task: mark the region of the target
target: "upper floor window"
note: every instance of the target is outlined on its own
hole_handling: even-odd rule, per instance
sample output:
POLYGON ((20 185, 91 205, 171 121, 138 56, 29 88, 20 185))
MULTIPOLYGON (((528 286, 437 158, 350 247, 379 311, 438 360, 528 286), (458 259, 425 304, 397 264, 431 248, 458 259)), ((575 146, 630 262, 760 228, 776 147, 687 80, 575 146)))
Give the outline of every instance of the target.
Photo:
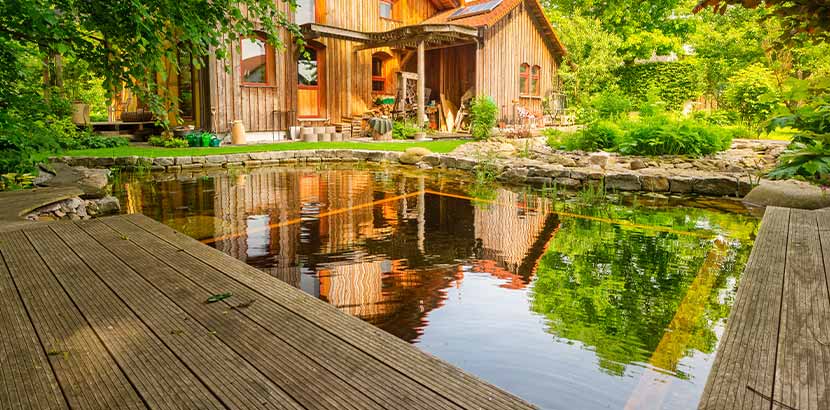
POLYGON ((520 95, 530 95, 530 67, 528 63, 524 63, 520 66, 519 75, 519 89, 520 95))
POLYGON ((316 16, 317 10, 316 0, 298 0, 295 15, 295 23, 299 25, 309 23, 313 23, 317 22, 316 16))
POLYGON ((393 19, 393 4, 391 0, 379 0, 379 11, 380 17, 388 19, 393 19))
POLYGON ((242 39, 241 42, 241 75, 243 84, 266 85, 273 85, 273 76, 274 50, 266 41, 265 37, 258 33, 255 37, 242 39))

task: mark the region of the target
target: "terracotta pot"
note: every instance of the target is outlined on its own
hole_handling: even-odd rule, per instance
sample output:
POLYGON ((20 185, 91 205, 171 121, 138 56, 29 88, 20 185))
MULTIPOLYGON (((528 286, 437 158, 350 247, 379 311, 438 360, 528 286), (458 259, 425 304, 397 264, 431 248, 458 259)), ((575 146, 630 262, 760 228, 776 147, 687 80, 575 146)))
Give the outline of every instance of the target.
POLYGON ((238 120, 237 121, 233 121, 232 126, 231 137, 232 144, 237 145, 246 145, 246 134, 244 125, 242 121, 238 120))

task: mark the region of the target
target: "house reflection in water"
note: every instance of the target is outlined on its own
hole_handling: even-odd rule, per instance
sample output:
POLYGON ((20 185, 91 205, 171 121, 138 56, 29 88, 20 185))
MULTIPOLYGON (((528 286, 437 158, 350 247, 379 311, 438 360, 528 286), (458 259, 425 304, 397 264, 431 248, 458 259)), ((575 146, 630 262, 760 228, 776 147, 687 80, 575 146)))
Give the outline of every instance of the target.
POLYGON ((447 289, 462 284, 465 270, 488 273, 504 280, 503 288, 521 289, 529 284, 536 264, 558 225, 558 219, 542 198, 525 204, 523 195, 503 190, 498 192, 497 203, 519 205, 478 207, 466 200, 422 192, 426 188, 437 190, 441 181, 423 176, 410 177, 374 171, 265 168, 238 175, 224 174, 185 181, 162 182, 156 191, 138 193, 134 184, 125 190, 133 212, 142 209, 138 204, 176 203, 183 212, 156 217, 180 230, 180 219, 192 220, 196 215, 211 215, 212 234, 206 238, 216 248, 408 341, 416 340, 424 327, 428 313, 444 304, 447 289), (213 202, 205 201, 205 191, 212 190, 213 202))

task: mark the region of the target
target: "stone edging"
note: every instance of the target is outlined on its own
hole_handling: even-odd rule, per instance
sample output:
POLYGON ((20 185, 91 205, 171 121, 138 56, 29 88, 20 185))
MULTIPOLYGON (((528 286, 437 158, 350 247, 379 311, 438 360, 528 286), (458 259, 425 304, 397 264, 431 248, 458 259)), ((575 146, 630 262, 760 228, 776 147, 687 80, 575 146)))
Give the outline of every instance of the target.
MULTIPOLYGON (((604 182, 607 189, 611 190, 743 197, 753 188, 751 176, 725 173, 689 172, 682 174, 664 174, 652 169, 632 171, 606 170, 599 167, 565 167, 554 164, 507 165, 505 161, 495 160, 486 164, 497 171, 499 180, 508 183, 558 187, 575 189, 604 182)), ((177 172, 202 169, 246 167, 334 162, 354 162, 363 161, 379 163, 399 163, 404 152, 336 149, 331 150, 278 151, 220 155, 148 158, 135 156, 112 158, 86 157, 56 157, 51 160, 66 163, 71 166, 81 166, 96 168, 148 169, 155 172, 177 172)), ((480 161, 471 158, 454 156, 450 154, 431 154, 420 157, 416 164, 422 168, 436 168, 472 171, 478 166, 480 161)))

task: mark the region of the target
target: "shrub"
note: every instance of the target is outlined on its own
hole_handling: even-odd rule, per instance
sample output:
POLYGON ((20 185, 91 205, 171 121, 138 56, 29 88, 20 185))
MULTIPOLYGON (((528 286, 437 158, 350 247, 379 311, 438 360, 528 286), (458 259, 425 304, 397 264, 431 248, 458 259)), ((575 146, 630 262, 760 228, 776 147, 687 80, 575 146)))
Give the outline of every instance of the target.
POLYGON ((612 122, 608 121, 600 121, 588 125, 587 127, 575 133, 562 137, 562 144, 566 150, 576 150, 589 151, 610 150, 617 146, 617 142, 624 133, 619 126, 612 122))
POLYGON ((106 137, 94 134, 89 130, 77 131, 75 124, 70 124, 74 132, 67 131, 59 134, 57 141, 61 148, 69 150, 111 148, 119 147, 128 145, 129 141, 125 138, 121 137, 106 137))
POLYGON ((592 97, 591 106, 596 112, 598 117, 602 119, 612 119, 622 117, 632 110, 633 104, 625 95, 618 91, 606 91, 596 95, 593 99, 592 97))
POLYGON ((680 108, 687 100, 696 98, 701 95, 703 86, 702 73, 699 67, 691 62, 682 61, 680 62, 658 62, 623 66, 616 70, 619 86, 624 94, 630 97, 633 103, 638 105, 647 99, 648 94, 651 90, 655 90, 660 99, 666 103, 667 108, 674 110, 680 108))
POLYGON ((149 138, 148 143, 152 146, 157 146, 167 148, 187 148, 188 144, 187 140, 178 138, 155 136, 149 138))
POLYGON ((497 121, 498 108, 494 101, 489 96, 478 96, 472 101, 470 112, 470 127, 471 133, 474 139, 479 140, 487 139, 491 136, 492 130, 495 126, 497 121))
POLYGON ((739 71, 728 80, 728 84, 723 94, 723 105, 739 114, 741 120, 752 126, 756 126, 761 122, 767 120, 781 102, 776 95, 772 71, 759 64, 754 64, 739 71))
POLYGON ((719 126, 712 126, 690 119, 674 119, 665 115, 660 115, 629 123, 619 142, 618 151, 627 155, 681 155, 700 156, 725 150, 731 145, 733 133, 719 126))
POLYGON ((826 185, 830 184, 830 99, 825 98, 817 100, 800 108, 792 115, 776 118, 772 120, 770 127, 771 131, 781 127, 794 127, 799 131, 794 135, 792 144, 788 148, 779 158, 779 164, 768 176, 774 179, 801 178, 809 181, 826 185))
POLYGON ((399 121, 395 121, 393 124, 392 135, 393 139, 405 140, 406 139, 413 138, 417 132, 421 131, 415 124, 408 122, 399 121))

